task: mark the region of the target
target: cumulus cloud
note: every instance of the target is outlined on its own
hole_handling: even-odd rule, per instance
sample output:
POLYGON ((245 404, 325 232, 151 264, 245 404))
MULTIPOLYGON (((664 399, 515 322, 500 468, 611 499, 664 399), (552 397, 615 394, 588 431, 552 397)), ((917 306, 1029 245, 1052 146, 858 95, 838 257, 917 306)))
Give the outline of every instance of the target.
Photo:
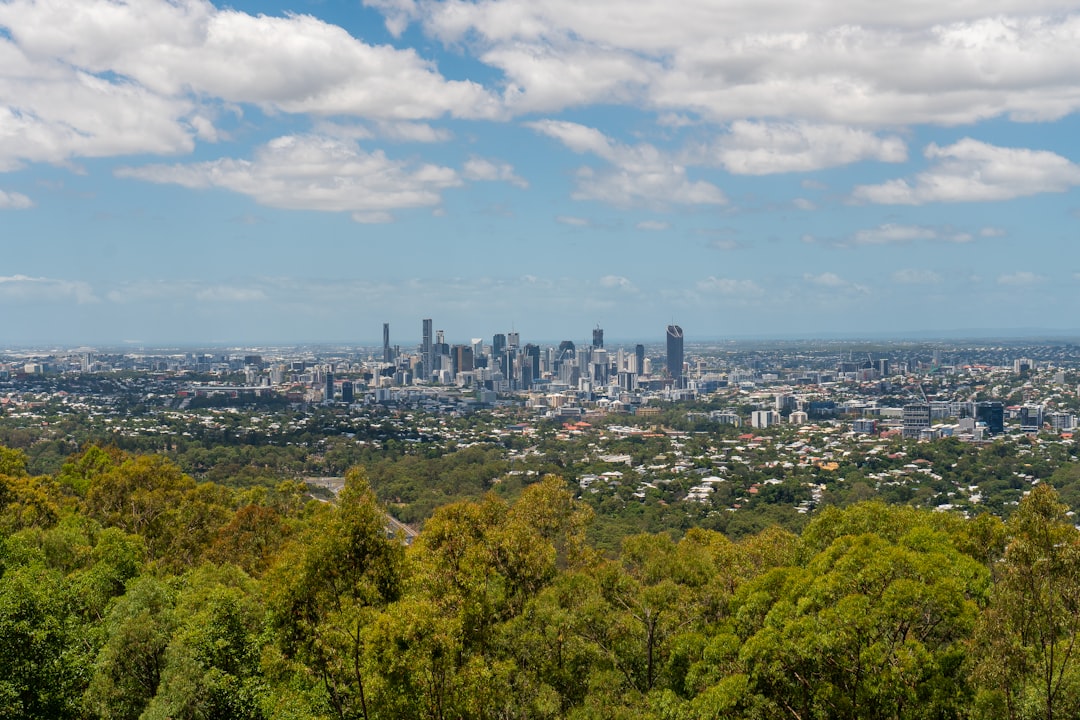
POLYGON ((804 279, 812 284, 824 287, 840 287, 844 286, 848 283, 835 273, 829 272, 825 272, 816 275, 812 274, 804 274, 804 279))
POLYGON ((1002 274, 998 276, 997 281, 998 285, 1013 286, 1029 286, 1037 284, 1043 281, 1043 277, 1031 271, 1016 271, 1018 272, 1002 274))
POLYGON ((358 222, 387 221, 392 210, 437 205, 441 200, 441 190, 461 185, 461 179, 453 169, 429 164, 417 165, 390 159, 381 151, 365 152, 354 143, 332 138, 313 136, 284 136, 276 139, 258 149, 252 160, 222 159, 200 163, 119 168, 117 175, 151 182, 175 184, 190 188, 219 187, 246 195, 263 205, 280 208, 353 213, 358 222))
POLYGON ((439 143, 449 141, 454 136, 451 132, 442 128, 436 128, 427 123, 400 121, 380 121, 375 124, 376 132, 372 134, 384 139, 400 142, 425 143, 439 143))
POLYGON ((579 200, 595 200, 622 207, 646 206, 661 209, 671 204, 690 205, 724 205, 728 200, 720 189, 708 182, 690 180, 687 176, 686 167, 653 146, 645 143, 630 146, 615 142, 596 129, 568 121, 543 120, 527 123, 533 130, 558 140, 575 152, 595 155, 609 163, 610 167, 597 170, 586 165, 576 171, 577 188, 572 197, 579 200))
POLYGON ((92 304, 100 301, 89 284, 85 282, 23 275, 0 276, 0 301, 21 303, 30 302, 55 302, 72 301, 78 304, 92 304))
POLYGON ((7 192, 0 189, 0 209, 25 209, 33 207, 34 203, 29 197, 23 194, 15 192, 7 192))
POLYGON ((805 122, 769 123, 763 122, 737 121, 732 123, 728 133, 721 136, 709 153, 715 162, 733 174, 758 175, 792 172, 805 172, 870 160, 893 163, 904 162, 907 158, 906 144, 897 136, 880 137, 868 131, 839 125, 813 125, 805 122))
POLYGON ((144 0, 135 4, 110 0, 11 0, 0 6, 0 24, 8 28, 16 43, 30 56, 57 60, 95 74, 116 73, 161 96, 204 95, 235 103, 254 103, 277 111, 399 119, 433 118, 447 114, 464 117, 491 117, 498 112, 498 102, 475 82, 448 80, 413 50, 365 44, 341 28, 308 15, 256 16, 230 9, 220 9, 205 0, 144 0))
POLYGON ((855 200, 883 204, 919 205, 931 202, 962 202, 999 201, 1048 192, 1063 192, 1080 183, 1080 166, 1053 152, 1016 148, 1000 147, 967 138, 945 148, 931 143, 925 150, 925 156, 934 163, 931 168, 915 176, 914 180, 898 179, 877 185, 864 185, 856 187, 852 195, 855 200))
POLYGON ((503 181, 524 189, 529 187, 528 182, 516 174, 510 164, 493 162, 484 158, 472 157, 464 164, 463 174, 467 179, 477 181, 503 181))
POLYGON ((474 46, 484 61, 506 73, 514 98, 537 98, 533 105, 548 108, 630 96, 663 112, 678 115, 694 114, 721 121, 753 117, 799 117, 813 121, 881 125, 920 123, 960 124, 1003 115, 1026 120, 1059 118, 1080 108, 1080 97, 1073 82, 1080 44, 1080 17, 1069 0, 992 0, 982 3, 902 3, 884 7, 879 3, 832 0, 810 4, 789 0, 771 2, 766 13, 752 0, 718 3, 713 0, 685 0, 675 13, 651 0, 602 0, 585 4, 571 0, 453 0, 367 0, 385 12, 393 31, 417 19, 429 34, 449 44, 474 46))
POLYGON ((804 281, 812 286, 832 291, 849 291, 861 294, 869 294, 869 289, 863 285, 851 282, 830 271, 826 271, 818 274, 806 273, 803 276, 804 281))
POLYGON ((793 205, 798 209, 805 211, 812 211, 817 209, 817 205, 812 201, 808 199, 799 197, 793 200, 793 205))
POLYGON ((162 97, 134 83, 121 79, 108 80, 52 61, 31 61, 0 33, 0 171, 15 170, 27 163, 40 162, 59 164, 76 157, 104 157, 139 153, 176 154, 193 150, 196 130, 187 120, 194 108, 188 99, 162 97))
POLYGON ((623 104, 636 99, 654 71, 653 64, 632 53, 610 48, 580 45, 564 45, 553 47, 540 43, 517 43, 512 45, 501 45, 484 52, 481 57, 484 62, 502 70, 508 80, 503 100, 509 112, 516 114, 556 111, 567 107, 602 102, 623 104))
POLYGON ((626 277, 615 275, 605 275, 599 279, 600 286, 607 289, 616 289, 624 291, 636 291, 634 284, 626 277))
POLYGON ((907 285, 935 285, 941 283, 942 279, 939 273, 929 270, 907 269, 903 269, 893 272, 892 278, 895 283, 907 285))
POLYGON ((414 121, 443 117, 494 118, 503 113, 501 100, 474 81, 448 79, 413 50, 367 44, 337 26, 307 15, 266 16, 218 8, 205 0, 7 0, 0 9, 0 170, 16 168, 27 162, 59 163, 77 157, 102 157, 143 153, 174 154, 191 152, 196 138, 215 143, 224 137, 214 124, 214 106, 252 104, 268 112, 361 117, 377 121, 383 137, 427 142, 445 139, 446 133, 414 121))

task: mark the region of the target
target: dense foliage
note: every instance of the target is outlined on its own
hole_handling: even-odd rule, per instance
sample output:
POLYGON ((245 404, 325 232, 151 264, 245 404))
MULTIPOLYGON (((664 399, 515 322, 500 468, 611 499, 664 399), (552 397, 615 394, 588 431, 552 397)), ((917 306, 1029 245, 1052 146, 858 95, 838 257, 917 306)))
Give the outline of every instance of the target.
MULTIPOLYGON (((495 494, 435 507, 412 546, 387 531, 387 518, 361 470, 353 469, 335 502, 312 500, 299 482, 233 488, 194 480, 166 458, 91 446, 48 475, 30 475, 25 454, 0 447, 0 716, 8 718, 567 718, 746 719, 877 718, 1063 718, 1080 716, 1080 533, 1051 483, 1037 483, 1005 521, 868 502, 817 511, 797 535, 776 525, 733 539, 712 529, 625 536, 616 552, 600 552, 588 539, 594 512, 555 474, 525 483, 513 503, 495 494)), ((498 460, 479 450, 452 469, 464 486, 490 484, 482 468, 498 460)), ((382 483, 410 492, 403 466, 374 468, 382 483)))

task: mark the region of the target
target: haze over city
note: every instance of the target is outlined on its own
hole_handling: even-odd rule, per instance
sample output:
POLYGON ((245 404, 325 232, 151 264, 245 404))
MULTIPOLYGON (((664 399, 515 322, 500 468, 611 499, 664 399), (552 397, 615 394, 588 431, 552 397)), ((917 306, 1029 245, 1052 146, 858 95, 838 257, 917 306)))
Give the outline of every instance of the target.
POLYGON ((453 342, 514 330, 531 339, 580 339, 599 323, 612 339, 662 341, 665 326, 678 322, 689 338, 929 335, 1078 335, 1080 135, 1080 14, 1072 2, 999 0, 981 3, 726 2, 687 0, 675 6, 642 0, 576 2, 380 0, 333 2, 0 0, 0 345, 374 342, 387 321, 403 344, 420 339, 420 318, 432 318, 453 342))

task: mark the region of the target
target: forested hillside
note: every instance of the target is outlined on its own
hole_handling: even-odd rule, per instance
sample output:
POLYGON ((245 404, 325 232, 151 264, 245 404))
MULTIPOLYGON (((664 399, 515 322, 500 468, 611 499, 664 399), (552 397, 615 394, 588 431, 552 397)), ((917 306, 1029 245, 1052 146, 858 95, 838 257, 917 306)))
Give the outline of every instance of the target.
POLYGON ((496 496, 438 507, 411 547, 388 533, 386 517, 360 470, 352 470, 336 502, 313 501, 300 483, 234 488, 192 479, 166 458, 90 446, 50 475, 32 476, 22 452, 0 448, 0 718, 652 718, 674 720, 705 718, 1067 718, 1080 716, 1080 532, 1052 486, 1038 482, 1004 521, 986 513, 972 518, 874 502, 817 510, 798 535, 774 526, 734 541, 712 530, 625 536, 617 551, 597 551, 586 538, 593 511, 575 498, 568 483, 553 474, 527 485, 513 504, 496 496))

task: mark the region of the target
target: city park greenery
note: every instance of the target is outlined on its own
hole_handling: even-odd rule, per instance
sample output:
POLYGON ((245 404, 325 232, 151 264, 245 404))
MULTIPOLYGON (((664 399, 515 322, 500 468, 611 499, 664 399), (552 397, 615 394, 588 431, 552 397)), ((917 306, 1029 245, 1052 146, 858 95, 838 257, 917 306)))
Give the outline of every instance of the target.
MULTIPOLYGON (((14 718, 651 718, 677 720, 697 718, 1063 718, 1080 716, 1080 536, 1062 495, 1076 483, 1069 447, 1057 462, 1021 456, 1028 474, 1045 473, 1004 514, 935 512, 892 497, 896 505, 833 494, 793 531, 772 523, 728 534, 695 523, 596 542, 591 531, 607 508, 575 497, 571 484, 554 473, 506 476, 508 459, 488 446, 359 459, 334 501, 312 499, 302 482, 216 481, 209 466, 196 479, 166 455, 90 444, 43 473, 23 450, 0 449, 0 716, 14 718), (408 476, 420 497, 444 477, 425 478, 440 457, 460 478, 442 503, 430 497, 422 532, 410 546, 387 531, 387 517, 372 487, 382 483, 382 497, 405 493, 408 476)), ((944 443, 925 446, 980 481, 984 460, 992 483, 1016 462, 1016 443, 971 450, 944 443)), ((536 460, 574 468, 586 457, 536 460)), ((408 497, 394 497, 397 509, 420 508, 408 497)))

